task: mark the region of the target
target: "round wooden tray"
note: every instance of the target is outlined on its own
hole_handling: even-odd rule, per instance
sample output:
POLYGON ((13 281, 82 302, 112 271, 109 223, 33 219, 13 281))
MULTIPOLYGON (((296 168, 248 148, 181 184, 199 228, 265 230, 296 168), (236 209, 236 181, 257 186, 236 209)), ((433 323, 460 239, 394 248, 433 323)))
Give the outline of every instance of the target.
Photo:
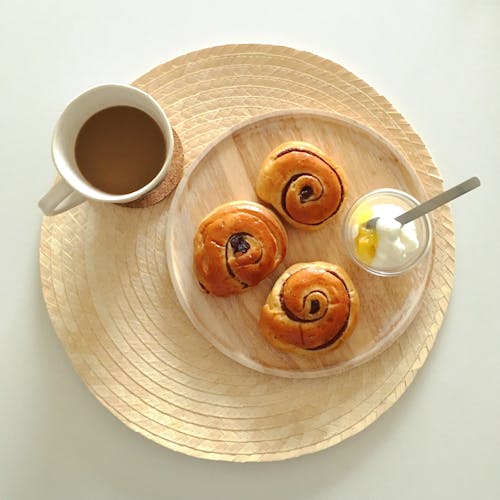
POLYGON ((172 201, 167 229, 167 254, 171 279, 181 304, 196 328, 219 350, 243 365, 268 374, 297 378, 323 376, 339 373, 369 360, 386 348, 402 334, 417 312, 430 276, 434 253, 429 253, 417 267, 402 276, 387 278, 374 276, 361 269, 349 259, 343 242, 342 225, 346 209, 360 196, 373 189, 390 186, 408 192, 418 199, 424 196, 423 188, 411 165, 385 140, 367 127, 338 115, 314 111, 283 111, 252 119, 230 130, 206 150, 187 172, 172 201), (205 215, 222 203, 237 200, 258 201, 254 189, 259 168, 268 152, 286 140, 304 140, 318 146, 346 171, 349 182, 346 199, 340 212, 318 232, 304 232, 287 225, 288 247, 286 258, 276 271, 261 283, 240 295, 220 298, 203 293, 197 282, 193 267, 193 241, 196 228, 205 215), (258 323, 261 308, 276 279, 286 268, 295 263, 322 260, 340 265, 347 270, 356 285, 361 301, 360 315, 355 334, 336 350, 316 353, 314 357, 282 353, 269 344, 259 330, 258 323))
MULTIPOLYGON (((420 309, 410 325, 394 344, 372 360, 342 374, 310 380, 276 377, 252 371, 223 355, 196 331, 178 303, 167 269, 165 232, 171 198, 151 207, 135 210, 89 202, 61 215, 43 220, 40 245, 40 269, 44 296, 54 328, 79 375, 102 404, 131 429, 168 448, 201 458, 234 461, 264 461, 285 459, 325 449, 361 431, 390 407, 404 392, 429 354, 447 307, 453 279, 453 228, 448 206, 434 212, 434 264, 420 309)), ((187 167, 217 137, 248 118, 272 111, 302 108, 336 112, 367 126, 388 140, 413 167, 428 197, 443 191, 441 178, 420 138, 386 99, 346 69, 318 56, 284 47, 261 45, 233 45, 200 50, 160 65, 133 83, 156 98, 162 104, 181 140, 187 167)))

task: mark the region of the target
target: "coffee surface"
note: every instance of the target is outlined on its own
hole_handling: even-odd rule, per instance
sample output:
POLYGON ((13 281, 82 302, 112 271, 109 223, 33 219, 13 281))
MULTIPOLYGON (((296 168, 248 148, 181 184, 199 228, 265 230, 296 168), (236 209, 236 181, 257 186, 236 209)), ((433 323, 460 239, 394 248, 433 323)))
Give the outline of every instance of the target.
POLYGON ((129 106, 114 106, 102 110, 91 116, 84 124, 78 134, 75 145, 75 156, 78 167, 86 180, 95 187, 110 194, 124 194, 136 191, 151 181, 159 172, 165 160, 166 154, 166 146, 164 137, 160 128, 156 121, 143 111, 129 106))

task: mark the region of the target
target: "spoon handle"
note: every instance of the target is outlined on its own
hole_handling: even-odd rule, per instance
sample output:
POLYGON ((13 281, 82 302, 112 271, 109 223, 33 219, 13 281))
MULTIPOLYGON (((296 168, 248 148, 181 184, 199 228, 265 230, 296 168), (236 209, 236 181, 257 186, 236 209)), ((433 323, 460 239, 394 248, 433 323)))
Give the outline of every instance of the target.
POLYGON ((402 225, 403 225, 437 208, 470 191, 480 186, 480 181, 478 177, 473 177, 445 191, 397 217, 396 220, 402 225))

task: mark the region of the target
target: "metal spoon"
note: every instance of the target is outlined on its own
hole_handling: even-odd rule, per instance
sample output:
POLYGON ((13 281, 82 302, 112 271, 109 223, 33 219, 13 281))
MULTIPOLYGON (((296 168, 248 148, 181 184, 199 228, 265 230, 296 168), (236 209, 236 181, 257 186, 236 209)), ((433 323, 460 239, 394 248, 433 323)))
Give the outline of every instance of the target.
MULTIPOLYGON (((401 225, 403 225, 422 216, 466 193, 480 186, 480 181, 478 177, 471 177, 471 178, 449 189, 430 199, 415 207, 395 218, 401 225)), ((374 217, 366 222, 365 225, 368 229, 375 229, 377 221, 380 217, 374 217)))

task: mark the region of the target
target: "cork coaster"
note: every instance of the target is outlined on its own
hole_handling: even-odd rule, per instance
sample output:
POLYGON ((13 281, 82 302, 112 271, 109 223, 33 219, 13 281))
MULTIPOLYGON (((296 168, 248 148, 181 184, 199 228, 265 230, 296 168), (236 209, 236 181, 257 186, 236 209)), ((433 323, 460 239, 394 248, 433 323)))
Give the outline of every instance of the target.
POLYGON ((169 195, 176 187, 182 177, 184 162, 184 156, 182 144, 177 132, 173 129, 174 143, 174 150, 171 164, 164 180, 152 191, 141 198, 132 202, 124 204, 120 204, 120 206, 130 208, 144 208, 155 204, 161 201, 169 195))
MULTIPOLYGON (((292 379, 263 374, 240 365, 219 352, 195 330, 179 304, 167 270, 166 228, 171 196, 141 210, 126 210, 114 205, 87 203, 57 217, 46 217, 42 225, 40 247, 40 270, 44 297, 54 329, 80 377, 99 401, 129 428, 170 449, 205 459, 236 461, 266 461, 286 459, 322 450, 358 433, 372 423, 401 397, 427 358, 446 313, 454 276, 453 225, 449 207, 442 207, 433 213, 434 245, 432 249, 433 264, 419 311, 404 333, 389 348, 369 362, 340 374, 316 379, 292 379)), ((388 101, 362 80, 337 64, 313 54, 284 47, 264 45, 231 45, 198 50, 161 65, 139 78, 134 84, 154 96, 165 110, 183 145, 186 167, 219 136, 245 120, 270 112, 300 108, 337 113, 368 127, 389 141, 412 166, 428 198, 444 190, 441 177, 420 137, 388 101)))

